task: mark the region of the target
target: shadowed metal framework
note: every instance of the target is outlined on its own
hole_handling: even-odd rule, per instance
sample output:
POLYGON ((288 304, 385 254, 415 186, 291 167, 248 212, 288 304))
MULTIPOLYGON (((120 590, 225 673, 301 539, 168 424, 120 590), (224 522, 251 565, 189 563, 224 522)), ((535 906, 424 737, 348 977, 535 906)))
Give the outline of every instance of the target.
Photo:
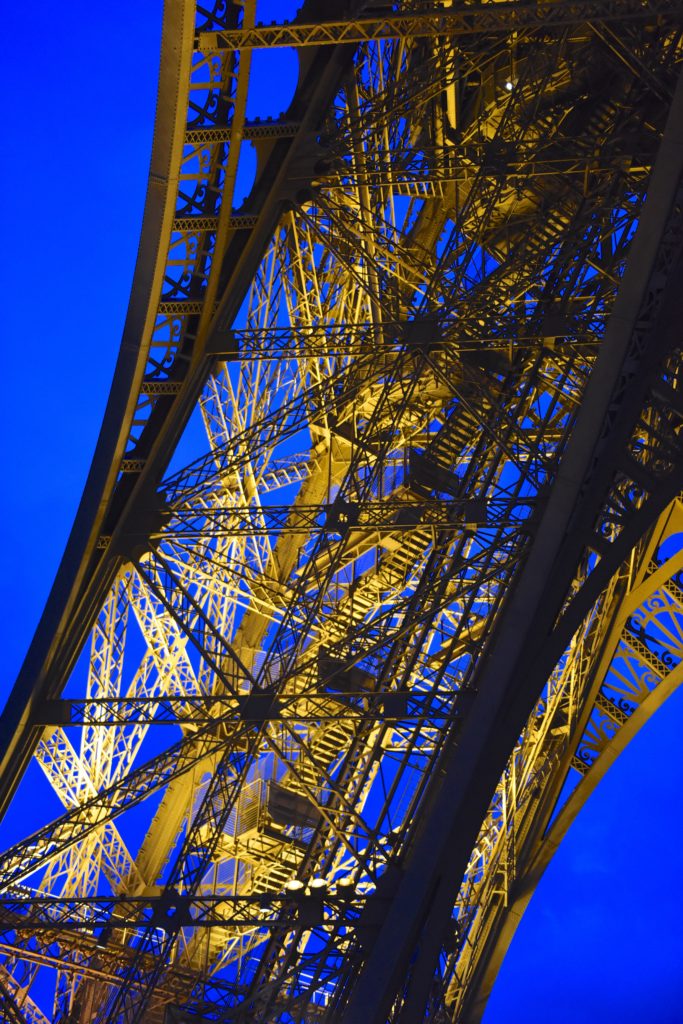
POLYGON ((364 4, 308 0, 289 25, 257 26, 253 3, 166 1, 157 120, 142 239, 119 362, 89 481, 50 601, 0 723, 0 795, 8 817, 20 813, 34 759, 55 792, 44 826, 0 855, 0 1011, 11 1024, 326 1022, 371 1024, 478 1020, 513 931, 551 855, 589 793, 645 720, 679 684, 683 668, 682 437, 683 88, 679 84, 683 11, 681 0, 573 0, 364 4), (290 107, 278 121, 246 120, 251 53, 286 46, 298 53, 299 79, 290 107), (240 154, 254 146, 258 165, 249 197, 235 210, 240 154), (175 449, 187 426, 195 449, 184 462, 175 449))

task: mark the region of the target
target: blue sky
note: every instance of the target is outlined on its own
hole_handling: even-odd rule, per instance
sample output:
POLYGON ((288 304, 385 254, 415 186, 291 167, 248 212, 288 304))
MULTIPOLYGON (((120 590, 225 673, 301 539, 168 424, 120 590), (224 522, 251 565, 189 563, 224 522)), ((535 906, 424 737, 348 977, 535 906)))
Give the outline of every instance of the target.
MULTIPOLYGON (((0 431, 3 459, 1 515, 3 542, 0 607, 3 636, 0 699, 10 688, 42 609, 73 518, 98 432, 124 320, 143 207, 155 99, 161 8, 159 0, 120 0, 114 5, 36 1, 26 11, 7 3, 0 15, 0 66, 3 130, 0 143, 3 184, 3 372, 0 378, 0 431)), ((683 782, 683 694, 679 694, 643 731, 592 798, 550 868, 520 928, 489 1005, 485 1023, 604 1021, 674 1023, 683 1020, 683 981, 676 973, 683 956, 679 885, 683 870, 679 801, 683 782)))

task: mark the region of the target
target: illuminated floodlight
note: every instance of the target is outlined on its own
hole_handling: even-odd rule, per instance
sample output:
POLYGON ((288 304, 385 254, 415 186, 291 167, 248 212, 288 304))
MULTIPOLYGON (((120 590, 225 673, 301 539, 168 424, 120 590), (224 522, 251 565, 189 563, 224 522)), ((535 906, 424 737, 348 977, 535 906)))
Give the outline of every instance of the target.
POLYGON ((314 891, 323 889, 327 887, 327 883, 325 879, 320 878, 316 878, 311 880, 309 884, 309 888, 314 891))
POLYGON ((511 80, 507 80, 505 83, 505 89, 510 92, 514 89, 514 84, 511 80))
POLYGON ((304 882, 298 879, 289 879, 285 884, 285 889, 290 892, 298 892, 304 889, 304 882))
POLYGON ((340 888, 349 890, 355 887, 355 882, 352 876, 348 875, 344 876, 337 881, 337 887, 340 888))

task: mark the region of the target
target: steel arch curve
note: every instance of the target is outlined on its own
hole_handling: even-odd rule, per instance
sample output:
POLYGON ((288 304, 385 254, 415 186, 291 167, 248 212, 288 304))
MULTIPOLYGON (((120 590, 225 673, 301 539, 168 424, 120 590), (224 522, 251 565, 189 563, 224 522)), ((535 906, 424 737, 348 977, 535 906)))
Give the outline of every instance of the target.
MULTIPOLYGON (((59 695, 108 590, 131 550, 130 532, 145 536, 153 528, 145 511, 196 400, 197 392, 216 357, 206 332, 216 313, 203 313, 203 300, 181 315, 205 317, 204 335, 192 349, 189 373, 184 352, 179 366, 160 366, 164 356, 155 358, 154 317, 165 316, 168 301, 159 298, 174 231, 185 229, 176 209, 184 145, 201 147, 206 130, 188 128, 187 115, 191 83, 190 68, 198 28, 194 0, 165 0, 157 107, 145 211, 131 297, 118 360, 95 454, 78 513, 51 593, 23 667, 0 718, 0 815, 4 812, 37 742, 39 705, 59 695), (120 549, 101 540, 114 528, 125 535, 120 549), (147 419, 156 398, 155 418, 147 419)), ((295 117, 310 103, 312 110, 292 125, 252 127, 251 137, 263 140, 260 171, 254 191, 263 209, 258 232, 254 216, 232 220, 228 206, 221 227, 239 238, 240 257, 233 257, 235 281, 230 281, 229 298, 236 309, 251 277, 244 255, 250 253, 252 265, 291 190, 285 173, 292 153, 311 134, 306 121, 319 115, 311 79, 319 71, 314 59, 306 58, 309 81, 304 81, 291 107, 295 117)), ((237 7, 218 3, 219 16, 215 24, 207 10, 204 14, 209 28, 223 27, 237 17, 237 7)), ((243 135, 246 95, 238 96, 236 124, 231 126, 237 144, 243 135)), ((208 128, 208 142, 230 148, 230 131, 208 128)), ((216 217, 197 226, 206 232, 219 229, 216 217)), ((331 88, 323 78, 319 87, 323 93, 331 88)), ((155 345, 164 352, 164 336, 155 345)), ((333 76, 339 75, 331 60, 333 76)), ((316 9, 311 2, 303 10, 316 9)))
MULTIPOLYGON (((97 556, 96 551, 103 517, 112 495, 131 424, 134 401, 145 366, 150 339, 147 297, 158 284, 160 250, 168 245, 170 205, 174 198, 168 187, 169 168, 176 162, 180 119, 185 105, 179 92, 185 83, 194 27, 189 17, 194 12, 189 2, 169 3, 166 7, 163 26, 156 120, 140 245, 123 340, 93 462, 59 572, 24 665, 0 719, 2 759, 0 766, 0 806, 4 812, 16 781, 32 753, 32 742, 26 743, 26 734, 31 731, 32 705, 45 688, 55 641, 72 612, 83 577, 97 556)), ((47 696, 57 694, 60 688, 48 688, 47 696)))
POLYGON ((675 693, 683 680, 677 640, 681 608, 679 581, 683 561, 680 550, 666 558, 660 553, 672 536, 681 535, 682 507, 678 498, 664 512, 653 531, 634 550, 635 557, 622 573, 622 580, 613 580, 610 594, 599 614, 599 622, 591 625, 593 640, 580 653, 590 664, 584 669, 588 696, 566 695, 573 662, 569 658, 558 675, 555 693, 529 717, 543 737, 526 735, 524 742, 533 752, 520 750, 507 772, 519 789, 525 782, 531 791, 534 777, 546 777, 550 758, 561 761, 545 793, 526 796, 523 820, 510 825, 517 842, 501 834, 496 837, 497 850, 487 849, 482 841, 487 833, 483 827, 477 842, 478 857, 489 862, 479 886, 492 885, 494 870, 501 871, 501 860, 509 859, 504 843, 515 846, 513 862, 505 865, 505 890, 477 923, 478 937, 465 965, 460 965, 458 983, 451 982, 451 993, 457 1008, 457 1019, 473 1023, 481 1019, 498 972, 524 914, 543 875, 575 819, 611 766, 657 710, 675 693))
MULTIPOLYGON (((47 1019, 25 996, 42 968, 56 970, 55 1019, 101 1022, 335 1020, 451 1019, 470 992, 459 981, 465 940, 492 913, 477 833, 508 835, 508 781, 531 734, 558 755, 562 685, 579 649, 597 643, 609 600, 621 600, 628 552, 645 557, 653 525, 680 490, 681 161, 680 3, 559 1, 546 11, 522 2, 466 4, 462 9, 307 3, 292 26, 256 27, 253 3, 217 4, 210 10, 171 0, 166 10, 160 110, 143 244, 122 357, 93 473, 50 606, 1 724, 8 743, 1 779, 6 805, 33 750, 65 811, 0 856, 0 993, 11 1015, 47 1019), (301 48, 299 85, 284 120, 250 124, 244 115, 251 48, 292 43, 301 48), (245 207, 231 208, 240 141, 258 142, 258 177, 245 207), (166 469, 194 408, 206 427, 207 449, 186 467, 166 469), (133 809, 158 795, 145 835, 135 834, 133 809), (161 749, 147 735, 150 724, 171 726, 173 742, 161 749), (87 679, 71 671, 90 631, 87 679)), ((573 711, 575 728, 593 712, 586 695, 573 711)), ((547 799, 560 776, 547 775, 547 799)))

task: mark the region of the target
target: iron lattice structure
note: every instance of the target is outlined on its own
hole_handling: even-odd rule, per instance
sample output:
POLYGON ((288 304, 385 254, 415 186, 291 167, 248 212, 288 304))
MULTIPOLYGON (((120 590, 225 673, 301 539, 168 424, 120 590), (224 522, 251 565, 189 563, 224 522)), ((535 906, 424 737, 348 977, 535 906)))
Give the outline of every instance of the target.
POLYGON ((290 25, 256 27, 253 3, 166 1, 157 121, 141 247, 120 359, 93 467, 57 582, 2 721, 1 800, 12 816, 31 757, 46 775, 62 810, 0 857, 0 1005, 11 1023, 336 1022, 477 1021, 520 914, 565 830, 612 760, 679 682, 683 668, 681 398, 683 94, 678 84, 683 4, 674 0, 570 0, 363 4, 308 0, 290 25), (278 121, 246 120, 252 50, 294 46, 301 68, 293 101, 278 121), (254 185, 240 210, 233 201, 241 148, 249 141, 258 153, 254 185), (188 465, 173 453, 187 423, 202 421, 207 442, 188 465))

